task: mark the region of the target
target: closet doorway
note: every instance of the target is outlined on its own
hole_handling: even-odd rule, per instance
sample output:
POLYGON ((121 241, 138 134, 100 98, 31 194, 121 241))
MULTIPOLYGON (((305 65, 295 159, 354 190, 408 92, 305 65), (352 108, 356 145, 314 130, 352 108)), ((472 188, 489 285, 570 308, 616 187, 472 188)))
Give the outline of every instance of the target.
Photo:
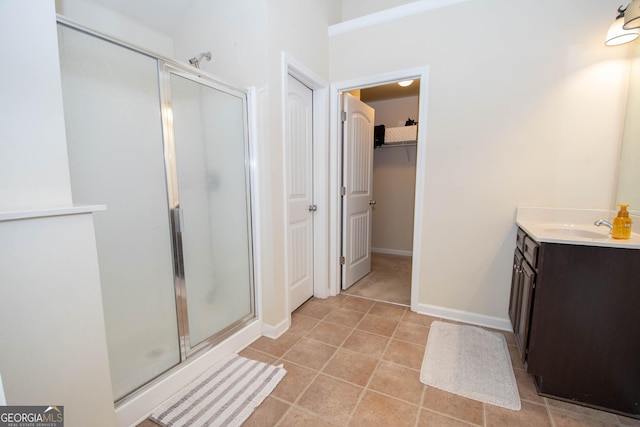
POLYGON ((354 144, 349 133, 350 117, 347 107, 343 153, 343 185, 345 189, 343 199, 343 242, 342 250, 345 257, 342 280, 342 290, 346 294, 408 306, 411 302, 411 289, 416 177, 417 135, 420 100, 420 80, 416 79, 403 87, 396 82, 349 91, 344 97, 354 97, 374 111, 374 131, 369 140, 372 161, 369 215, 371 222, 367 236, 356 236, 348 227, 353 221, 347 212, 352 188, 349 179, 353 174, 354 167, 350 158, 355 149, 348 144, 354 144), (355 248, 370 250, 370 269, 355 284, 349 273, 354 260, 349 258, 355 248))

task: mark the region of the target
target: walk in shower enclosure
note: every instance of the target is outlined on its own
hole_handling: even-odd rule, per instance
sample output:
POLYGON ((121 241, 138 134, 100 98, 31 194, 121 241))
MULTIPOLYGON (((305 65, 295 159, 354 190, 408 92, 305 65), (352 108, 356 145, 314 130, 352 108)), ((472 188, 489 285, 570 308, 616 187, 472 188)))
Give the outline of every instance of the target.
POLYGON ((254 318, 254 300, 246 93, 213 80, 191 67, 168 60, 92 32, 60 19, 58 26, 64 107, 73 202, 80 204, 105 204, 106 211, 95 213, 94 218, 114 400, 119 401, 186 360, 196 352, 215 344, 254 318))

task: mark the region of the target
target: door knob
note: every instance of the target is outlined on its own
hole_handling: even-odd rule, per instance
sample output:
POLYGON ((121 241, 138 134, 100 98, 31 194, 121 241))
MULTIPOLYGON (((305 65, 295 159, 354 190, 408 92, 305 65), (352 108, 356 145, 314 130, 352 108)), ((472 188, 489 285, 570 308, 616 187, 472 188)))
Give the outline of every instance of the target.
POLYGON ((370 206, 372 206, 376 205, 376 201, 374 200, 370 200, 369 203, 370 206))
POLYGON ((315 205, 309 205, 308 210, 310 211, 308 212, 313 212, 317 211, 317 206, 315 205))

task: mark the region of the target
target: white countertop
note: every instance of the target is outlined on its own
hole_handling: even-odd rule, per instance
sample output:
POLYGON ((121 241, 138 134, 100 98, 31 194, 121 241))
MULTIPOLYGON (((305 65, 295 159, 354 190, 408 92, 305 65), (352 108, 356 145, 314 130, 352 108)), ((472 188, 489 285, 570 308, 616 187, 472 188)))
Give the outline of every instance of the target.
POLYGON ((595 220, 602 219, 611 222, 618 212, 603 210, 574 209, 540 208, 517 207, 516 224, 538 242, 621 248, 640 249, 640 234, 633 230, 640 230, 640 217, 632 215, 633 227, 630 239, 622 240, 612 238, 608 227, 603 225, 599 227, 594 225, 595 220))

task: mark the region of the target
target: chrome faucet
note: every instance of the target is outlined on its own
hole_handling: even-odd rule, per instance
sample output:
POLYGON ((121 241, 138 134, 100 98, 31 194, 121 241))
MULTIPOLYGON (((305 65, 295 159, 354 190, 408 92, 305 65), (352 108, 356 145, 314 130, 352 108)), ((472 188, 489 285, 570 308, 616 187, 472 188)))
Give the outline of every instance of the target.
POLYGON ((610 228, 611 231, 613 228, 613 224, 607 220, 599 219, 594 222, 594 225, 598 226, 605 225, 610 228))

